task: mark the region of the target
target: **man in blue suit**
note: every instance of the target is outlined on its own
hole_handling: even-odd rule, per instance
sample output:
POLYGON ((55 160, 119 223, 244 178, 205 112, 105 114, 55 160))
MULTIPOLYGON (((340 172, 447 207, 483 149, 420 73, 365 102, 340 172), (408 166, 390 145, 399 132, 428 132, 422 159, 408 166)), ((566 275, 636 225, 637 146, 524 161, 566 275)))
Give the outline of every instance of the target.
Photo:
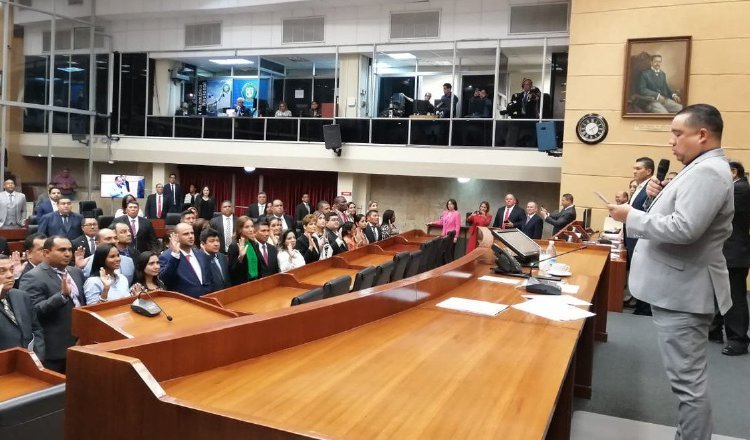
POLYGON ((82 215, 72 212, 72 204, 69 198, 61 198, 57 204, 58 208, 57 212, 51 212, 42 216, 39 222, 38 232, 48 236, 63 236, 72 241, 81 235, 82 215))
POLYGON ((194 250, 195 238, 193 227, 185 223, 179 223, 171 234, 169 246, 160 256, 160 277, 167 289, 197 298, 212 291, 212 275, 208 258, 205 253, 194 250))
POLYGON ((537 213, 538 209, 537 202, 531 201, 527 203, 526 210, 526 215, 522 223, 515 226, 518 228, 529 237, 533 239, 541 239, 543 231, 543 221, 537 213))
POLYGON ((49 197, 37 204, 35 215, 36 214, 38 220, 45 215, 52 212, 57 211, 57 205, 62 196, 60 188, 54 187, 49 188, 48 193, 49 197))
POLYGON ((639 76, 638 89, 638 94, 648 102, 645 110, 649 113, 676 113, 683 109, 681 99, 678 94, 670 88, 667 82, 666 75, 660 68, 662 60, 662 56, 657 54, 651 55, 651 67, 641 72, 639 76))
POLYGON ((228 263, 227 256, 220 252, 222 242, 218 231, 214 229, 209 228, 203 230, 200 235, 200 240, 201 252, 205 254, 209 261, 209 266, 211 270, 212 278, 212 284, 211 291, 213 292, 224 289, 230 286, 229 268, 228 263))
MULTIPOLYGON (((638 185, 630 201, 630 205, 635 209, 641 211, 646 211, 647 208, 645 204, 648 198, 646 191, 647 184, 654 174, 654 160, 648 157, 639 157, 633 166, 633 176, 638 185)), ((627 253, 626 269, 630 270, 632 258, 638 239, 627 235, 627 225, 623 225, 623 235, 625 238, 625 245, 627 253)), ((636 299, 634 314, 641 315, 651 315, 650 305, 642 300, 636 299)))

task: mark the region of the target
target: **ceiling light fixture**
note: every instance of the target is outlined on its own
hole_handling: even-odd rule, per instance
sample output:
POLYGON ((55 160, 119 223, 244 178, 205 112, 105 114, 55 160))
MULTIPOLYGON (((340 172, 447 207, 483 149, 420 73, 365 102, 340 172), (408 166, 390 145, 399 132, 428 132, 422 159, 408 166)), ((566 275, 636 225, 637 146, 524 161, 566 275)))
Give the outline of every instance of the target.
POLYGON ((392 58, 398 60, 405 60, 416 59, 416 56, 410 53, 388 53, 387 55, 392 58))
POLYGON ((223 65, 246 65, 253 64, 253 61, 242 58, 229 58, 227 59, 210 59, 209 61, 216 64, 223 65))
POLYGON ((460 177, 456 179, 459 181, 457 182, 464 184, 462 183, 467 183, 472 179, 470 178, 464 177, 460 177))

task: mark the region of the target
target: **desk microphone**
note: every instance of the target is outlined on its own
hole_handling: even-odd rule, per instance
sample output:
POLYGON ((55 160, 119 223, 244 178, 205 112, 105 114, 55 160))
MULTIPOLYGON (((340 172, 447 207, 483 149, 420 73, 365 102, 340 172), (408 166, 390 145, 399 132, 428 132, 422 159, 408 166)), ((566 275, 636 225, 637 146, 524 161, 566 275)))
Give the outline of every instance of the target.
MULTIPOLYGON (((660 185, 665 179, 670 167, 670 159, 661 159, 657 168, 657 172, 656 177, 660 185)), ((644 210, 648 210, 654 199, 654 198, 649 196, 643 205, 644 210)))
POLYGON ((166 319, 171 322, 173 319, 172 315, 167 314, 162 307, 161 308, 148 291, 138 293, 138 296, 131 305, 131 309, 135 312, 148 317, 154 317, 158 315, 162 312, 164 312, 166 319), (148 296, 149 300, 141 299, 141 294, 144 294, 148 296))

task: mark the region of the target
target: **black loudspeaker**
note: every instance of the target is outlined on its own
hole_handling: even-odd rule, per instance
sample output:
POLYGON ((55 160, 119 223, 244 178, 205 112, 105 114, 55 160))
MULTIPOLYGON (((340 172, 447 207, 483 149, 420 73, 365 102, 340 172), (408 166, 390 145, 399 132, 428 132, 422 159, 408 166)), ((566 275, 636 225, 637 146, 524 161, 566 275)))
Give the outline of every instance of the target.
POLYGON ((339 157, 341 154, 342 142, 340 126, 335 124, 331 125, 323 125, 323 133, 324 141, 326 149, 333 150, 339 157))

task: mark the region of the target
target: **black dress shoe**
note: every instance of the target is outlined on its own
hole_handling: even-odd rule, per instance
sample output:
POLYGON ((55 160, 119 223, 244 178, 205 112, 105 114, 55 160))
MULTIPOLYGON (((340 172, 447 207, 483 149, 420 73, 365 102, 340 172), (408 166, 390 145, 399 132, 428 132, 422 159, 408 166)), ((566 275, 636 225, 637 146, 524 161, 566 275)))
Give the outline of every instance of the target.
POLYGON ((718 343, 723 344, 724 342, 723 333, 720 331, 716 332, 709 332, 709 333, 708 337, 709 341, 718 343))
POLYGON ((746 347, 742 347, 740 348, 729 345, 726 345, 722 350, 722 354, 729 356, 737 356, 745 354, 749 353, 748 352, 748 348, 746 347))

